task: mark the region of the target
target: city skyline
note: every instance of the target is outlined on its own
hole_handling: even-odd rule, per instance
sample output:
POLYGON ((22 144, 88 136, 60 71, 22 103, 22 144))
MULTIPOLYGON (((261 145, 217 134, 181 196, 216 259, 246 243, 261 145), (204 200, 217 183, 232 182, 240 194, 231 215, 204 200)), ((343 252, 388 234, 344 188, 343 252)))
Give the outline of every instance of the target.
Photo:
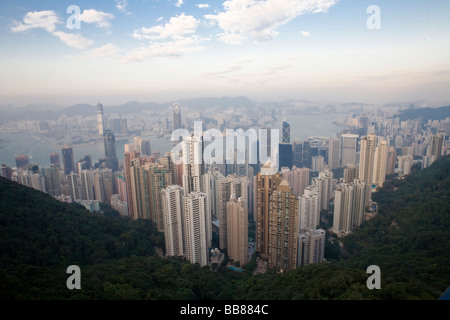
POLYGON ((330 0, 288 1, 229 0, 224 2, 198 1, 106 1, 92 3, 84 0, 36 2, 35 1, 2 1, 1 29, 0 40, 4 49, 0 55, 0 64, 4 73, 0 88, 0 104, 57 103, 67 104, 94 101, 100 101, 106 105, 124 103, 131 100, 150 101, 168 101, 199 96, 230 96, 245 95, 256 101, 296 99, 307 99, 325 103, 361 100, 370 103, 387 103, 397 101, 425 100, 431 103, 449 102, 450 65, 448 61, 450 46, 447 40, 450 29, 450 23, 446 16, 450 5, 447 1, 359 1, 350 2, 330 0), (368 28, 374 13, 367 9, 374 4, 380 9, 379 28, 368 28), (80 8, 80 29, 69 29, 76 21, 71 18, 75 11, 66 12, 71 4, 80 8))

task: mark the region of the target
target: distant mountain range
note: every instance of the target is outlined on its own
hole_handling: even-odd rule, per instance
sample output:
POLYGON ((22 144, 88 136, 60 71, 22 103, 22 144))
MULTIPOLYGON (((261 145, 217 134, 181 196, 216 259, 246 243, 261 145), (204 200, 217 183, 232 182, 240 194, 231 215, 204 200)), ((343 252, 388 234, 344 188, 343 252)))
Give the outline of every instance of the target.
MULTIPOLYGON (((216 107, 220 108, 241 107, 249 108, 254 107, 269 108, 300 107, 306 110, 314 110, 319 111, 320 108, 318 104, 312 101, 295 99, 290 99, 282 102, 268 101, 258 103, 244 96, 239 96, 235 97, 204 97, 189 99, 184 99, 161 103, 131 101, 121 105, 114 105, 112 106, 104 105, 104 110, 105 114, 138 114, 144 111, 155 111, 164 109, 168 109, 175 103, 180 103, 181 106, 192 111, 198 111, 208 108, 216 107)), ((77 104, 67 107, 54 104, 31 104, 24 106, 0 105, 1 120, 5 121, 12 120, 54 120, 64 115, 69 117, 82 115, 83 116, 92 116, 96 115, 96 104, 77 104)), ((402 113, 403 118, 411 115, 427 113, 438 114, 442 117, 442 112, 448 112, 448 110, 435 111, 437 108, 418 108, 416 107, 424 104, 420 102, 415 103, 405 103, 387 104, 383 107, 401 107, 408 110, 402 113), (424 112, 418 111, 419 110, 424 110, 424 112)), ((342 107, 348 107, 350 111, 363 108, 366 104, 362 102, 348 102, 339 104, 342 107)), ((324 110, 334 110, 334 105, 328 105, 321 108, 324 110)))

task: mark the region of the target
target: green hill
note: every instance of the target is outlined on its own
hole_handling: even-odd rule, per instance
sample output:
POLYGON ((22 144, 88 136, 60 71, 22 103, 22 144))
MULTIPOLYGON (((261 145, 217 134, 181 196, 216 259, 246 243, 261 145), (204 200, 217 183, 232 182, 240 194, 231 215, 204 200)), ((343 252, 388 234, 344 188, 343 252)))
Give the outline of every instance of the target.
POLYGON ((296 299, 437 299, 450 284, 450 157, 445 157, 426 169, 414 173, 403 180, 388 181, 382 189, 372 197, 380 206, 379 214, 345 238, 340 238, 344 247, 338 258, 330 262, 303 267, 281 275, 272 270, 263 275, 253 276, 248 272, 237 274, 223 267, 216 272, 190 264, 180 258, 164 259, 155 254, 155 247, 163 248, 163 238, 150 221, 133 221, 93 214, 81 207, 62 203, 45 194, 4 179, 0 177, 0 299, 156 299, 160 300, 277 299, 287 300, 296 299), (81 267, 81 290, 68 290, 66 268, 73 263, 81 267), (369 265, 378 265, 381 270, 381 290, 369 290, 365 284, 369 275, 365 272, 369 265))

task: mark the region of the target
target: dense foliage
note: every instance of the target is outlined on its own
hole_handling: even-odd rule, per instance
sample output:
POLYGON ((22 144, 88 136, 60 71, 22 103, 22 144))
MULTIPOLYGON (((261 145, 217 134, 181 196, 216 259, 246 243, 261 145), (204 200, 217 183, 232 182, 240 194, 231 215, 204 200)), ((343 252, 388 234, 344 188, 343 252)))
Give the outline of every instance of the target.
POLYGON ((430 120, 443 120, 450 116, 450 106, 445 106, 437 108, 429 108, 410 109, 406 109, 401 111, 398 116, 401 121, 405 121, 411 119, 411 120, 421 118, 423 123, 427 123, 429 119, 430 120))
MULTIPOLYGON (((254 258, 245 271, 239 274, 222 267, 217 272, 191 264, 180 258, 161 259, 156 252, 164 249, 163 237, 149 221, 133 221, 90 213, 82 207, 62 203, 45 194, 4 179, 0 177, 0 299, 154 299, 158 300, 264 299, 437 299, 450 284, 450 157, 445 157, 426 169, 412 174, 404 179, 388 181, 373 197, 380 209, 377 215, 345 238, 327 237, 333 241, 326 244, 327 263, 303 267, 280 275, 273 270, 261 275, 252 275, 252 270, 257 267, 254 258), (82 290, 68 290, 66 268, 73 264, 79 265, 82 271, 82 290), (375 264, 381 268, 381 290, 369 290, 366 285, 368 266, 375 264)), ((328 211, 324 216, 326 222, 333 218, 328 211)))

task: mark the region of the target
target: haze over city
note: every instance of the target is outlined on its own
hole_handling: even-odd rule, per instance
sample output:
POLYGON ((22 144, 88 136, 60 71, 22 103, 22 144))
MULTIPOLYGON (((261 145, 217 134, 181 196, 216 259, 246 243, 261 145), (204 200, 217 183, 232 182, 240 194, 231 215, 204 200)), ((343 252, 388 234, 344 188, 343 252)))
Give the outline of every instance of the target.
POLYGON ((0 104, 17 106, 33 103, 56 104, 95 103, 99 100, 106 105, 118 105, 128 101, 163 102, 186 98, 245 95, 258 102, 269 100, 304 99, 326 103, 357 101, 378 104, 421 100, 436 105, 449 103, 450 66, 449 19, 450 5, 448 1, 339 1, 335 0, 283 1, 268 0, 192 1, 111 0, 107 1, 2 1, 0 21, 2 50, 0 54, 1 77, 0 82, 0 104), (372 4, 380 8, 376 28, 369 28, 374 11, 367 11, 372 4), (79 30, 75 26, 74 11, 67 10, 72 4, 80 9, 79 30))

